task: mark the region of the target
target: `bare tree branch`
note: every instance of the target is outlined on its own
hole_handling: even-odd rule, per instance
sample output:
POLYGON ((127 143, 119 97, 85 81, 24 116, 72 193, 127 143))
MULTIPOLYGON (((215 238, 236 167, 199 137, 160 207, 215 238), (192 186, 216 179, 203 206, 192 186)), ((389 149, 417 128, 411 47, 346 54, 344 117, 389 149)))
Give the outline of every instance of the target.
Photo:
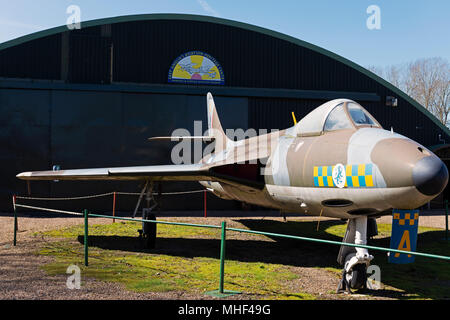
POLYGON ((448 61, 440 57, 420 59, 405 65, 389 66, 383 68, 372 66, 367 68, 403 91, 420 103, 425 108, 438 118, 444 125, 449 125, 450 101, 450 65, 448 61))

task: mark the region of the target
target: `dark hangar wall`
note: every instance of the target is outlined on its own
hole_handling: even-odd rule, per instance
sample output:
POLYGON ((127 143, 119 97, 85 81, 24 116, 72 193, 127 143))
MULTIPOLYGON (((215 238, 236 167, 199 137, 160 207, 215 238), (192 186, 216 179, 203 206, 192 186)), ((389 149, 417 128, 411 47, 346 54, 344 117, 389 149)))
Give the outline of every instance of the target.
MULTIPOLYGON (((11 194, 28 192, 25 183, 16 179, 15 174, 22 171, 48 169, 55 163, 67 168, 139 165, 168 163, 171 145, 146 142, 147 137, 158 135, 170 135, 175 128, 188 128, 192 133, 194 120, 206 120, 205 93, 211 91, 215 96, 222 123, 225 128, 281 129, 293 125, 290 113, 294 111, 298 120, 326 100, 342 97, 355 99, 368 109, 386 129, 393 127, 395 131, 410 137, 427 146, 439 144, 438 135, 449 141, 448 130, 439 126, 401 95, 330 53, 294 39, 259 28, 221 19, 181 15, 148 15, 141 19, 131 18, 127 21, 108 19, 98 25, 70 31, 63 27, 57 32, 11 46, 0 46, 0 105, 1 115, 0 142, 4 151, 1 158, 0 209, 11 210, 11 194), (225 76, 225 86, 188 85, 168 83, 168 72, 173 61, 182 54, 194 50, 203 51, 215 58, 221 65, 225 76), (398 98, 398 107, 385 106, 386 95, 398 98)), ((128 183, 78 182, 32 182, 32 195, 76 195, 120 190, 137 191, 136 186, 128 183)), ((192 195, 165 201, 165 209, 202 208, 201 196, 192 195)), ((198 184, 166 184, 163 190, 199 189, 198 184)), ((234 208, 234 203, 211 198, 209 203, 211 208, 234 208)), ((99 209, 110 208, 110 200, 95 202, 94 207, 99 209)), ((129 199, 121 203, 124 209, 133 208, 134 203, 129 199)))

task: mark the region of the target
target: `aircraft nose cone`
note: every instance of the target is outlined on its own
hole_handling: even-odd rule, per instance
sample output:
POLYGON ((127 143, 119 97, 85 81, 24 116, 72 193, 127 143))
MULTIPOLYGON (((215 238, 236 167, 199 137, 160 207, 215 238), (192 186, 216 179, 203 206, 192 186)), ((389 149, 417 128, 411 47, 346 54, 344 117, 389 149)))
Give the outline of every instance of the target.
POLYGON ((419 191, 423 194, 430 196, 436 195, 440 193, 444 189, 447 184, 449 176, 447 167, 445 165, 438 157, 434 156, 428 156, 420 160, 414 165, 413 172, 413 180, 414 184, 419 191))

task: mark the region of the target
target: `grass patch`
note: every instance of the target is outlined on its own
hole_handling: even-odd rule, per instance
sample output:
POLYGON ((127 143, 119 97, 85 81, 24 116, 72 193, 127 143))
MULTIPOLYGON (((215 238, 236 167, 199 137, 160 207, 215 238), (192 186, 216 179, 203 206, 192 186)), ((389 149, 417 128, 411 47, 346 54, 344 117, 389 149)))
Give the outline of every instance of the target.
MULTIPOLYGON (((121 283, 129 290, 140 292, 157 292, 180 291, 199 294, 217 289, 219 285, 219 259, 207 257, 190 257, 174 256, 166 254, 154 254, 142 249, 135 252, 129 252, 121 250, 107 250, 97 247, 96 243, 89 245, 89 266, 84 268, 83 241, 84 227, 80 225, 57 230, 48 231, 36 234, 61 239, 57 241, 52 241, 39 251, 40 254, 54 257, 55 261, 46 265, 42 268, 50 274, 64 274, 69 264, 76 264, 81 268, 82 276, 101 280, 121 283), (68 240, 79 237, 79 242, 68 240)), ((313 295, 297 292, 284 288, 286 283, 299 277, 286 266, 279 264, 272 264, 253 262, 245 262, 226 260, 225 265, 225 289, 230 290, 235 290, 260 299, 314 299, 313 295)), ((160 224, 158 228, 158 238, 216 239, 220 239, 220 230, 202 228, 165 225, 160 224)), ((89 239, 99 237, 105 238, 112 237, 133 238, 136 243, 137 230, 142 226, 138 223, 130 222, 122 222, 106 225, 89 225, 89 239)), ((217 247, 217 257, 220 249, 217 247)))

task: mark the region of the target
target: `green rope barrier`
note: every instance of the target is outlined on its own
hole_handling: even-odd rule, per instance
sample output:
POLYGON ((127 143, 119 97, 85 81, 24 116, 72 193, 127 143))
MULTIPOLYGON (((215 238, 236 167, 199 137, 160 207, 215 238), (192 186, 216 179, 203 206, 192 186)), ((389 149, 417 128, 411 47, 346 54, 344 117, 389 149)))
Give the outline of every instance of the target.
MULTIPOLYGON (((296 236, 274 233, 267 232, 233 228, 226 228, 226 230, 238 232, 249 233, 277 237, 294 239, 315 242, 346 246, 363 248, 382 251, 405 254, 409 254, 413 255, 426 257, 446 260, 450 261, 450 257, 446 256, 424 253, 402 250, 357 244, 348 243, 329 240, 320 239, 296 236)), ((196 227, 201 227, 221 229, 221 226, 184 223, 152 220, 138 219, 129 218, 115 217, 115 219, 132 221, 141 222, 149 222, 165 224, 172 225, 178 225, 196 227)), ((106 215, 90 214, 88 215, 94 217, 108 218, 112 219, 114 217, 106 215)))
POLYGON ((347 243, 329 240, 320 239, 288 235, 273 233, 249 230, 232 228, 227 228, 227 230, 239 232, 250 233, 271 236, 301 240, 330 244, 347 246, 363 248, 391 252, 405 254, 410 254, 414 255, 440 259, 449 260, 450 262, 450 257, 425 253, 415 252, 410 251, 379 247, 366 245, 347 243))
POLYGON ((188 226, 195 227, 199 227, 212 228, 219 229, 222 227, 220 226, 212 225, 198 224, 184 223, 174 222, 162 221, 154 220, 138 219, 130 218, 118 217, 116 216, 114 217, 106 215, 90 214, 88 215, 92 217, 108 218, 112 219, 113 218, 118 220, 122 220, 140 222, 150 222, 162 224, 177 225, 188 226))

